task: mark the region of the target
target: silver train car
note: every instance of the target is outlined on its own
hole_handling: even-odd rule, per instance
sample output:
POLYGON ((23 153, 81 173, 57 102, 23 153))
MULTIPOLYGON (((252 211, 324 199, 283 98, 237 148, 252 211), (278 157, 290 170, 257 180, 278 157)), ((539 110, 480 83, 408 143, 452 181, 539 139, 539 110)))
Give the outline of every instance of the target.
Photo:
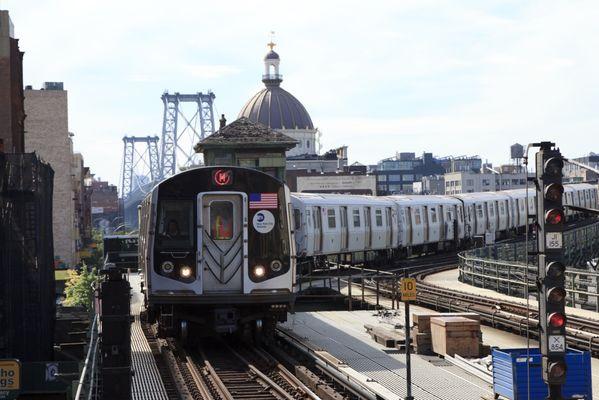
MULTIPOLYGON (((362 252, 371 252, 388 255, 399 254, 408 255, 462 248, 476 238, 489 234, 501 239, 526 228, 527 189, 517 189, 498 192, 470 193, 444 196, 437 195, 433 196, 403 195, 380 197, 356 195, 343 195, 292 193, 291 197, 297 254, 301 258, 315 257, 362 252)), ((564 185, 564 204, 597 209, 598 199, 598 186, 582 183, 564 185)), ((535 190, 528 190, 528 216, 535 213, 535 190)), ((566 215, 569 220, 577 219, 579 214, 566 210, 566 215)))
POLYGON ((187 170, 158 183, 140 205, 139 258, 147 320, 158 323, 160 335, 188 336, 190 331, 228 333, 274 327, 277 321, 284 321, 294 300, 293 290, 295 275, 295 248, 290 227, 290 194, 285 184, 275 178, 256 170, 236 167, 206 167, 187 170))

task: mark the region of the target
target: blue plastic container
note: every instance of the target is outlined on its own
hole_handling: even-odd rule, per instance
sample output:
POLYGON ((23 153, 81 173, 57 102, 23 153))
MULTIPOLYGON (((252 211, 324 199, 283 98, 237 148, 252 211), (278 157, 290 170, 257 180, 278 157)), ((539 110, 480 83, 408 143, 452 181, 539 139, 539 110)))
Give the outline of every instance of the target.
MULTIPOLYGON (((530 384, 530 397, 527 397, 528 390, 527 385, 527 348, 522 349, 492 349, 493 373, 493 385, 496 399, 498 395, 511 400, 545 400, 548 393, 547 386, 542 378, 541 356, 539 349, 529 349, 530 359, 529 368, 530 384)), ((566 382, 562 387, 562 395, 567 398, 577 395, 582 399, 592 399, 591 359, 590 352, 568 349, 566 356, 567 371, 566 382)))

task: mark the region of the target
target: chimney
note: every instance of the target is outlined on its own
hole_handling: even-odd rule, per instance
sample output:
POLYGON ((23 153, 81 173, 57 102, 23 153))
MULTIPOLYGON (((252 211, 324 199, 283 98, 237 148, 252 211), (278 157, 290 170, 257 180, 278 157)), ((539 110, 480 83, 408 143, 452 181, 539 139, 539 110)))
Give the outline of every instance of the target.
POLYGON ((224 114, 221 114, 220 124, 219 129, 221 129, 225 127, 226 125, 226 119, 224 114))

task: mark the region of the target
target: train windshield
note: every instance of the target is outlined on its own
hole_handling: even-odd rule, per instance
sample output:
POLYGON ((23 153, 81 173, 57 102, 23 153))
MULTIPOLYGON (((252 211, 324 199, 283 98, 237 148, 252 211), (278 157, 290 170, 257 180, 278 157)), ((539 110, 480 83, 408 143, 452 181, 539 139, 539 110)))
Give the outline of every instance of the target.
POLYGON ((189 248, 194 246, 193 240, 194 238, 193 231, 194 227, 193 220, 193 201, 189 200, 164 200, 161 204, 158 216, 158 228, 157 230, 158 246, 163 249, 170 249, 189 248))

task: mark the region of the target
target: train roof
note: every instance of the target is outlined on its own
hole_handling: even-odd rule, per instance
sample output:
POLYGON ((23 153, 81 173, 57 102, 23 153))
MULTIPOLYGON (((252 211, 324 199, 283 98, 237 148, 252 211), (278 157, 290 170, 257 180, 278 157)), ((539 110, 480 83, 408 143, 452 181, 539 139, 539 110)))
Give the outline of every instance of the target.
POLYGON ((380 205, 384 206, 394 204, 390 200, 384 197, 380 197, 363 195, 353 195, 331 194, 305 193, 291 193, 291 197, 300 200, 303 204, 318 205, 380 205))
POLYGON ((437 195, 392 195, 390 196, 385 196, 389 199, 397 203, 407 203, 415 205, 423 205, 456 204, 460 204, 460 201, 456 199, 449 196, 437 195))

